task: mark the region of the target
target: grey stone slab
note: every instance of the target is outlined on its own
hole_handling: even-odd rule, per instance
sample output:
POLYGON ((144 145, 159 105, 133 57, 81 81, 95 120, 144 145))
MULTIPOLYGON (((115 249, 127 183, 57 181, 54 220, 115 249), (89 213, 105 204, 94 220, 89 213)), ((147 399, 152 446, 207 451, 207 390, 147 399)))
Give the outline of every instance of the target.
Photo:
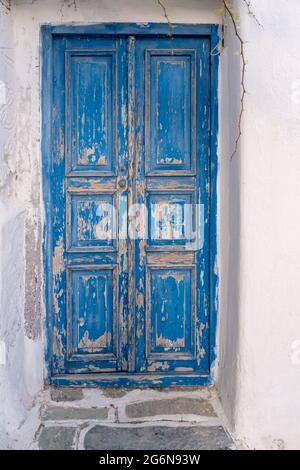
POLYGON ((176 398, 172 398, 157 400, 152 400, 136 403, 128 404, 126 407, 126 413, 129 418, 142 418, 160 415, 167 415, 190 414, 207 416, 211 417, 216 415, 210 402, 207 400, 195 398, 181 397, 176 398))
POLYGON ((83 399, 84 395, 82 390, 77 388, 62 388, 58 389, 52 389, 50 393, 51 397, 52 400, 57 402, 66 401, 74 401, 83 399))
POLYGON ((95 419, 102 420, 107 419, 108 415, 108 408, 96 408, 92 407, 90 408, 68 407, 52 407, 54 406, 45 408, 42 412, 42 420, 71 420, 69 419, 77 420, 86 420, 95 419))
POLYGON ((68 427, 62 427, 56 426, 54 427, 44 427, 41 432, 38 439, 39 448, 42 450, 69 450, 73 448, 73 444, 76 430, 76 428, 68 427))
POLYGON ((108 398, 120 398, 126 395, 129 391, 128 389, 124 388, 103 388, 101 391, 102 395, 108 398))
POLYGON ((192 450, 217 450, 230 448, 233 444, 231 439, 221 426, 208 427, 200 426, 182 426, 178 427, 160 426, 124 427, 113 427, 96 425, 87 432, 84 441, 84 447, 88 450, 192 450))

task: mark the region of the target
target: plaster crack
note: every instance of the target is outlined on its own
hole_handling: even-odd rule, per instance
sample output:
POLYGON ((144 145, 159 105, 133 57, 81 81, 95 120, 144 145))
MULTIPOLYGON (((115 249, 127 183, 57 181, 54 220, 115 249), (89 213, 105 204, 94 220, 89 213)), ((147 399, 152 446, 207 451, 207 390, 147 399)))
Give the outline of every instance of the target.
MULTIPOLYGON (((244 103, 246 92, 245 80, 247 63, 245 55, 245 42, 239 32, 237 24, 238 20, 238 15, 235 10, 232 4, 227 0, 222 0, 223 7, 223 11, 228 14, 231 20, 234 30, 236 36, 239 42, 240 46, 240 55, 242 64, 241 71, 241 89, 240 110, 238 120, 238 131, 237 136, 235 140, 234 149, 230 157, 231 161, 237 152, 240 139, 242 135, 242 121, 244 113, 245 107, 245 101, 244 103)), ((257 25, 263 29, 263 25, 259 21, 252 9, 251 0, 242 0, 247 9, 248 14, 254 19, 257 25)))
POLYGON ((69 7, 74 6, 74 10, 77 11, 77 5, 76 0, 74 0, 70 2, 67 6, 69 7))
POLYGON ((172 35, 171 29, 174 28, 174 24, 171 21, 169 15, 165 6, 162 0, 156 0, 158 5, 160 6, 163 11, 163 14, 167 22, 169 27, 170 27, 170 31, 169 36, 173 36, 172 35))
POLYGON ((240 55, 242 63, 241 76, 241 89, 240 110, 238 120, 238 134, 235 141, 234 149, 230 157, 231 161, 237 152, 238 147, 239 143, 242 133, 242 120, 244 112, 245 104, 244 106, 244 101, 246 93, 245 83, 246 65, 247 65, 245 56, 244 49, 245 42, 241 36, 238 30, 236 16, 235 12, 231 4, 226 0, 222 0, 225 12, 227 12, 230 18, 237 38, 240 44, 240 55))
POLYGON ((77 12, 78 9, 77 4, 77 0, 71 0, 73 1, 67 0, 63 0, 59 12, 60 10, 60 14, 62 21, 64 17, 64 15, 63 10, 66 5, 69 8, 73 6, 74 7, 74 11, 77 12))
POLYGON ((252 9, 252 5, 250 0, 243 0, 243 2, 246 6, 248 13, 255 21, 260 28, 264 29, 263 25, 262 24, 258 19, 256 15, 252 9))
POLYGON ((0 0, 0 4, 5 8, 7 14, 11 9, 11 0, 0 0))

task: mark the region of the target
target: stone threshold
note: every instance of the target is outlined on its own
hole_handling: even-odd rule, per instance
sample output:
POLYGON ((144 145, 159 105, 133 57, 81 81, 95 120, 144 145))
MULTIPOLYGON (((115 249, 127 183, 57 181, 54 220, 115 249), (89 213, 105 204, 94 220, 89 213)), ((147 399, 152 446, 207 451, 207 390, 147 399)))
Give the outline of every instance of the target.
POLYGON ((40 409, 40 426, 35 438, 35 447, 39 449, 48 449, 52 450, 67 449, 124 450, 138 449, 145 450, 183 450, 228 449, 234 448, 234 442, 225 428, 220 417, 220 408, 215 391, 211 388, 185 389, 165 389, 161 390, 143 389, 99 389, 53 388, 48 390, 40 409))

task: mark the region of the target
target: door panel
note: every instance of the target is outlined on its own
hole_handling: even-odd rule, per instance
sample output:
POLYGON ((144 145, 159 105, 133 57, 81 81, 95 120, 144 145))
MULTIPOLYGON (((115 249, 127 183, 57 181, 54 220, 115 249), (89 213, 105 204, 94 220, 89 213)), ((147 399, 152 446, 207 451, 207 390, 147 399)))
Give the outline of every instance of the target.
POLYGON ((50 327, 52 331, 53 374, 118 373, 122 372, 152 374, 209 373, 209 353, 209 206, 210 176, 209 154, 210 44, 209 38, 151 37, 92 37, 82 36, 56 36, 53 41, 53 92, 52 125, 53 147, 51 180, 52 214, 52 314, 50 327))
POLYGON ((161 189, 156 191, 147 188, 148 190, 147 206, 149 211, 148 224, 148 241, 147 250, 174 250, 175 247, 181 246, 183 249, 193 242, 193 234, 195 229, 194 225, 195 217, 195 191, 180 191, 170 190, 166 191, 161 189))
POLYGON ((94 52, 76 50, 66 51, 66 77, 67 97, 66 104, 68 125, 67 140, 67 152, 66 156, 67 172, 74 175, 96 175, 115 174, 116 152, 116 109, 118 105, 116 93, 116 78, 117 74, 116 51, 108 49, 94 52))
POLYGON ((195 153, 193 137, 195 125, 195 51, 185 50, 181 47, 176 48, 176 44, 171 50, 169 42, 169 48, 163 49, 151 49, 151 45, 145 49, 145 61, 144 65, 145 83, 145 170, 146 176, 167 174, 180 175, 193 175, 195 170, 195 153))
POLYGON ((67 247, 68 251, 79 252, 91 252, 116 251, 116 196, 115 192, 110 193, 106 192, 85 191, 77 192, 68 191, 67 196, 68 223, 67 228, 67 247))
POLYGON ((191 341, 194 335, 193 328, 194 322, 192 318, 195 310, 195 303, 194 299, 195 289, 194 268, 189 266, 164 267, 150 266, 147 270, 146 278, 147 306, 147 335, 148 357, 153 357, 162 360, 167 359, 179 353, 179 355, 186 355, 186 358, 191 359, 193 350, 191 341))
POLYGON ((209 174, 208 151, 209 99, 209 40, 189 38, 151 39, 137 39, 136 44, 135 71, 136 123, 136 200, 139 205, 146 205, 148 236, 136 242, 136 370, 140 372, 178 373, 183 372, 207 371, 209 367, 209 355, 207 339, 209 324, 208 300, 206 296, 209 280, 209 225, 208 202, 209 174), (197 237, 202 219, 202 238, 197 237))
POLYGON ((92 355, 94 359, 115 361, 117 354, 115 340, 116 336, 115 325, 117 324, 116 311, 116 285, 115 267, 102 265, 101 267, 97 266, 78 266, 70 268, 67 273, 68 277, 68 298, 70 317, 70 323, 67 328, 68 336, 68 360, 84 360, 92 355))

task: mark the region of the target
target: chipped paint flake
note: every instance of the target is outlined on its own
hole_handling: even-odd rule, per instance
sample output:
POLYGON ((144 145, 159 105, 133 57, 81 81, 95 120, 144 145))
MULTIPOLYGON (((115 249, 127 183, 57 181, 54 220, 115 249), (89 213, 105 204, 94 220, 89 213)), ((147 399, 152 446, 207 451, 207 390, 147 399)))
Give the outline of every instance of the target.
POLYGON ((110 332, 106 332, 102 334, 99 338, 93 340, 89 338, 89 332, 85 330, 83 337, 80 341, 77 348, 85 350, 94 351, 100 350, 106 348, 110 345, 111 341, 111 334, 110 332))
POLYGON ((165 362, 154 362, 148 367, 148 371, 150 372, 154 372, 158 370, 163 371, 167 371, 169 369, 169 365, 167 361, 163 361, 165 362))
POLYGON ((53 328, 52 336, 53 354, 58 357, 62 357, 63 355, 63 351, 62 338, 58 331, 57 327, 55 325, 53 328))
POLYGON ((163 338, 163 337, 161 334, 160 336, 156 338, 156 346, 159 347, 163 347, 165 351, 173 349, 183 348, 185 343, 184 338, 179 338, 175 340, 171 340, 167 338, 163 338))
POLYGON ((60 237, 56 246, 54 250, 53 263, 53 273, 54 277, 59 277, 64 268, 64 246, 63 239, 64 238, 60 237))
POLYGON ((83 164, 89 164, 90 162, 90 157, 94 155, 95 153, 95 147, 94 145, 90 148, 84 148, 84 149, 80 157, 80 163, 83 164))

